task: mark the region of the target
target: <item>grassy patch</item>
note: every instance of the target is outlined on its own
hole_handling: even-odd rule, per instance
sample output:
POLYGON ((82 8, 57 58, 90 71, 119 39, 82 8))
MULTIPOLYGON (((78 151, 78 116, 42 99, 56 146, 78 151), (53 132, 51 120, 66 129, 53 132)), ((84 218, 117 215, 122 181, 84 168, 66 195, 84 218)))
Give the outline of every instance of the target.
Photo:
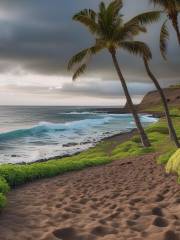
POLYGON ((10 189, 9 185, 8 184, 5 179, 1 177, 0 180, 0 209, 4 207, 6 204, 6 199, 5 195, 10 189))
POLYGON ((180 88, 180 84, 174 84, 176 85, 171 85, 170 88, 175 89, 179 89, 180 88))
POLYGON ((112 152, 111 160, 112 158, 113 160, 120 159, 124 159, 122 158, 137 156, 146 154, 153 151, 153 147, 145 148, 142 147, 141 144, 132 140, 121 144, 116 147, 115 148, 112 152))
MULTIPOLYGON (((150 107, 145 110, 145 111, 150 112, 157 113, 155 112, 160 113, 164 112, 163 106, 162 105, 158 105, 156 106, 150 107)), ((179 117, 180 115, 180 106, 170 106, 170 113, 172 117, 179 117)))
POLYGON ((0 210, 6 206, 6 196, 4 194, 0 193, 0 210))

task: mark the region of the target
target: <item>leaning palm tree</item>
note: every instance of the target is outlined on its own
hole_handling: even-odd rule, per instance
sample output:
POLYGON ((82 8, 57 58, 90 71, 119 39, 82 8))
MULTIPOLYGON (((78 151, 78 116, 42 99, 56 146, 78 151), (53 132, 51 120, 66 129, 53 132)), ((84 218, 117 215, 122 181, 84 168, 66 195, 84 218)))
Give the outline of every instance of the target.
MULTIPOLYGON (((148 59, 145 58, 147 57, 143 57, 144 64, 148 75, 154 84, 161 98, 162 103, 164 108, 165 114, 167 120, 169 132, 169 134, 171 138, 174 142, 176 146, 176 147, 180 148, 180 144, 171 118, 166 97, 157 79, 150 69, 148 59)), ((171 21, 174 28, 177 34, 177 36, 179 44, 180 44, 180 33, 178 23, 178 15, 180 11, 180 0, 149 0, 150 2, 160 6, 163 8, 163 11, 171 21)), ((167 45, 167 41, 169 38, 169 32, 167 27, 167 23, 168 19, 166 19, 161 28, 160 35, 160 50, 163 57, 166 61, 167 45)))
MULTIPOLYGON (((177 135, 171 118, 170 113, 168 106, 167 100, 162 88, 161 87, 157 79, 153 73, 152 72, 149 65, 149 59, 146 58, 146 56, 144 56, 143 59, 145 67, 146 70, 148 75, 154 84, 161 98, 162 103, 164 108, 166 118, 168 125, 169 133, 170 137, 174 142, 177 148, 180 148, 180 143, 179 143, 177 135)), ((150 53, 150 48, 149 51, 150 53)))
POLYGON ((169 20, 170 20, 175 31, 176 31, 177 37, 180 46, 180 31, 178 21, 178 16, 180 12, 180 0, 148 0, 156 6, 157 5, 161 7, 162 7, 163 12, 166 14, 168 19, 166 19, 162 26, 161 30, 160 43, 161 52, 164 58, 165 58, 165 53, 164 49, 167 43, 168 42, 166 42, 169 36, 168 29, 166 24, 169 18, 169 20))
POLYGON ((68 65, 69 70, 76 66, 77 66, 76 70, 73 76, 74 81, 80 74, 84 73, 87 67, 87 63, 91 57, 99 52, 104 49, 107 49, 111 56, 120 81, 122 85, 127 101, 128 106, 133 116, 139 133, 141 138, 142 145, 145 147, 149 147, 150 143, 148 138, 142 126, 140 119, 134 106, 125 80, 117 60, 117 50, 119 49, 126 50, 132 54, 146 57, 146 59, 150 59, 150 54, 147 47, 145 43, 138 41, 133 41, 133 37, 146 30, 142 24, 147 24, 157 20, 159 17, 159 12, 149 12, 141 14, 133 18, 127 22, 123 22, 123 16, 119 13, 123 6, 122 0, 113 0, 109 5, 105 5, 102 1, 99 6, 99 10, 100 11, 96 12, 91 9, 85 9, 74 15, 73 20, 77 21, 83 24, 91 32, 95 39, 94 45, 88 48, 83 50, 71 58, 68 65))

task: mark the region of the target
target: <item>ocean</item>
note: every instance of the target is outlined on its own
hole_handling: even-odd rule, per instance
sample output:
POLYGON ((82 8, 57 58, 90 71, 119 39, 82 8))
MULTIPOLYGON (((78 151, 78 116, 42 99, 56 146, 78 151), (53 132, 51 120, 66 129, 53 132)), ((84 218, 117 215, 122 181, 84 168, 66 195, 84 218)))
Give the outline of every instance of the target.
MULTIPOLYGON (((105 108, 70 107, 30 107, 20 106, 16 107, 4 106, 0 106, 0 164, 5 163, 21 163, 23 162, 28 163, 43 159, 48 159, 53 157, 70 155, 87 149, 95 145, 99 141, 106 137, 109 137, 116 134, 129 131, 135 128, 135 125, 131 114, 119 114, 111 113, 105 108)), ((141 120, 144 126, 146 126, 158 120, 149 115, 141 115, 141 120)))

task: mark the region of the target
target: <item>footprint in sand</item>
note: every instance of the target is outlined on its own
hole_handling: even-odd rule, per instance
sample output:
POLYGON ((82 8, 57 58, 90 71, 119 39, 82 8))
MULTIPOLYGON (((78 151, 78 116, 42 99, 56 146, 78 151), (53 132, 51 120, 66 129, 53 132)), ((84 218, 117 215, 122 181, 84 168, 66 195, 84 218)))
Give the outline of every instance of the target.
POLYGON ((159 207, 154 207, 152 210, 152 215, 154 215, 161 216, 162 218, 163 214, 162 209, 159 207))
POLYGON ((53 232, 54 236, 60 239, 65 240, 70 240, 75 239, 76 235, 76 232, 74 228, 70 227, 66 228, 64 228, 56 230, 53 232))
POLYGON ((163 240, 179 240, 179 237, 173 232, 175 231, 169 230, 166 232, 165 232, 163 240))
POLYGON ((158 202, 160 202, 164 200, 164 196, 160 194, 159 193, 156 197, 155 201, 158 202))
POLYGON ((156 217, 154 220, 153 225, 157 226, 158 227, 167 227, 168 225, 168 221, 165 219, 161 217, 156 217))
POLYGON ((116 232, 116 230, 115 229, 106 227, 100 225, 98 226, 97 226, 91 230, 91 234, 95 235, 96 236, 103 237, 110 234, 115 234, 116 232))
POLYGON ((66 228, 58 229, 53 232, 53 234, 57 239, 64 240, 95 240, 96 238, 97 237, 90 234, 84 235, 78 235, 76 231, 73 227, 68 227, 66 228))

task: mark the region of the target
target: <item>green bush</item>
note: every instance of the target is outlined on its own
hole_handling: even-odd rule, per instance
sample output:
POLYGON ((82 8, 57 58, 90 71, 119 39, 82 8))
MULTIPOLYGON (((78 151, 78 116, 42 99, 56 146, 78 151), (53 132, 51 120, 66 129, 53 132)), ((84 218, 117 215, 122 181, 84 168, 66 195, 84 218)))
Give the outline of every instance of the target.
POLYGON ((139 136, 134 136, 134 138, 133 136, 131 140, 136 143, 141 143, 141 140, 139 136))
POLYGON ((6 196, 5 198, 4 194, 0 193, 0 209, 4 208, 6 205, 6 196))
POLYGON ((167 125, 162 122, 154 124, 152 126, 148 127, 146 131, 147 133, 151 133, 155 132, 163 134, 168 134, 169 132, 167 125))
POLYGON ((170 158, 168 162, 167 161, 166 170, 168 173, 177 173, 180 178, 180 149, 178 149, 170 158))
MULTIPOLYGON (((0 176, 4 178, 11 187, 15 187, 22 184, 32 181, 36 179, 39 179, 47 177, 52 177, 65 172, 76 170, 80 170, 86 167, 87 167, 104 164, 109 162, 110 160, 102 150, 93 150, 91 149, 87 151, 75 156, 70 157, 57 160, 50 160, 46 162, 37 163, 21 165, 16 164, 18 165, 9 164, 0 166, 0 176)), ((5 188, 5 183, 6 182, 2 181, 3 185, 5 188)))
POLYGON ((8 184, 4 178, 0 178, 0 193, 4 193, 3 194, 7 193, 10 189, 9 185, 8 184))
POLYGON ((175 117, 179 117, 180 115, 180 108, 172 108, 170 112, 171 114, 171 116, 175 117))
POLYGON ((153 147, 145 148, 142 147, 141 144, 137 143, 133 141, 128 141, 119 145, 113 150, 111 159, 121 159, 127 157, 132 157, 141 155, 146 154, 152 152, 153 152, 153 147))
POLYGON ((157 163, 160 164, 167 164, 167 162, 168 162, 170 158, 173 154, 175 151, 173 150, 171 151, 161 155, 160 156, 157 160, 157 163))

